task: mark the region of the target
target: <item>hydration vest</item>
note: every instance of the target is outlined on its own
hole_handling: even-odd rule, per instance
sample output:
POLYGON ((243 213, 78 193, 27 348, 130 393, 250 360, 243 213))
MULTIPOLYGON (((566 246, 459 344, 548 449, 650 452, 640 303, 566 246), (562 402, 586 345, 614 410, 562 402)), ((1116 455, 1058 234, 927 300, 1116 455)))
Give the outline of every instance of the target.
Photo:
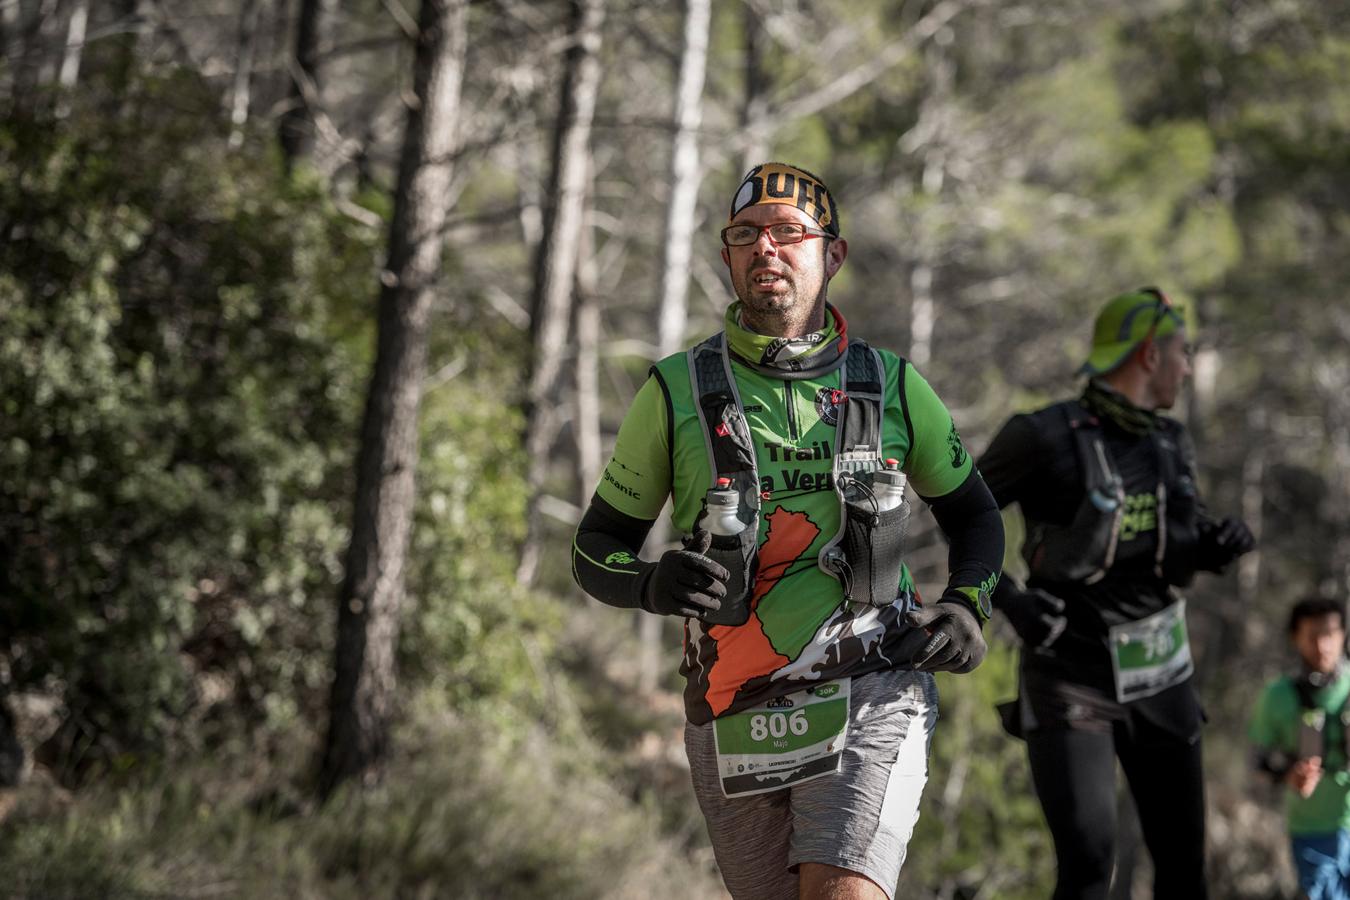
POLYGON ((1300 710, 1300 721, 1297 745, 1297 759, 1316 757, 1321 758, 1326 769, 1331 749, 1337 749, 1341 755, 1343 768, 1350 765, 1350 696, 1335 710, 1327 710, 1314 701, 1315 692, 1335 682, 1342 674, 1339 666, 1324 684, 1317 684, 1307 675, 1293 679, 1293 685, 1299 698, 1300 710), (1341 724, 1341 741, 1339 747, 1333 747, 1326 724, 1329 716, 1338 718, 1341 724))
MULTIPOLYGON (((1071 441, 1076 451, 1085 492, 1072 520, 1066 525, 1028 519, 1022 552, 1031 576, 1049 582, 1093 584, 1105 577, 1115 561, 1125 512, 1125 486, 1105 446, 1102 425, 1098 417, 1074 399, 1046 409, 1047 442, 1058 448, 1071 441)), ((1154 575, 1173 585, 1186 585, 1195 574, 1194 551, 1198 541, 1198 494, 1194 477, 1169 426, 1162 424, 1148 434, 1157 458, 1158 479, 1156 489, 1157 545, 1154 560, 1154 575)))
MULTIPOLYGON (((885 513, 867 509, 872 475, 882 468, 881 441, 884 366, 878 354, 864 342, 851 338, 837 365, 843 368, 841 401, 832 460, 832 484, 840 505, 840 528, 817 555, 820 568, 842 583, 846 600, 882 606, 893 604, 899 587, 904 529, 910 509, 908 502, 885 513)), ((709 554, 732 574, 722 611, 704 619, 715 624, 741 624, 748 618, 756 571, 758 527, 762 500, 756 454, 732 369, 725 333, 717 333, 688 351, 690 382, 697 396, 696 407, 709 457, 712 489, 720 479, 728 479, 739 497, 737 516, 746 526, 736 538, 716 539, 709 554)), ((787 380, 820 377, 821 371, 785 372, 780 376, 787 380)))

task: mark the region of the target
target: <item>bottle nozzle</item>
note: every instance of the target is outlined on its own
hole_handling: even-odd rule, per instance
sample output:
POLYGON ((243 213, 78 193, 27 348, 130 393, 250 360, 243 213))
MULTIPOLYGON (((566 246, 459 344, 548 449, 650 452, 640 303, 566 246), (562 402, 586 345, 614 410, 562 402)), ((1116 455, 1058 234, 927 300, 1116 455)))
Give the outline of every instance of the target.
POLYGON ((716 489, 723 490, 730 488, 732 483, 731 479, 728 477, 718 477, 716 480, 716 489))
POLYGON ((885 469, 894 470, 899 468, 899 461, 894 458, 889 458, 884 461, 885 469))

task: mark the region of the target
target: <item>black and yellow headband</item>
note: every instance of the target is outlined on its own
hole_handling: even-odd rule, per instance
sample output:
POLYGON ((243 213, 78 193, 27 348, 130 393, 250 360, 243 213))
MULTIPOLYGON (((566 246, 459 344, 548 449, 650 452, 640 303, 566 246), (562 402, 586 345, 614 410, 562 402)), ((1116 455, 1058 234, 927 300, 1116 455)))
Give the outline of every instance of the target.
POLYGON ((792 165, 776 162, 768 162, 754 167, 746 175, 735 194, 731 206, 729 221, 733 220, 738 213, 750 206, 762 204, 780 204, 794 206, 813 218, 821 229, 835 237, 839 236, 838 216, 833 198, 821 180, 812 173, 792 165))

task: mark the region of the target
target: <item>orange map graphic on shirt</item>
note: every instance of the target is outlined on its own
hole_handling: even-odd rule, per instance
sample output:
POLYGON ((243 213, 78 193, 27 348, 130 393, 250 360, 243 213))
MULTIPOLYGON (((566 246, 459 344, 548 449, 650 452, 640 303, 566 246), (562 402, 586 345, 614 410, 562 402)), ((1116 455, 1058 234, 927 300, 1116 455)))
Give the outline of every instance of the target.
POLYGON ((749 621, 739 626, 711 626, 707 633, 719 646, 719 654, 709 670, 707 700, 715 717, 729 708, 739 687, 751 678, 769 673, 792 661, 774 649, 757 614, 759 601, 771 591, 793 562, 801 558, 820 534, 820 530, 804 512, 792 512, 781 507, 767 516, 768 528, 764 542, 759 549, 758 575, 750 602, 751 610, 749 621), (725 655, 721 652, 724 640, 734 645, 734 651, 725 655))

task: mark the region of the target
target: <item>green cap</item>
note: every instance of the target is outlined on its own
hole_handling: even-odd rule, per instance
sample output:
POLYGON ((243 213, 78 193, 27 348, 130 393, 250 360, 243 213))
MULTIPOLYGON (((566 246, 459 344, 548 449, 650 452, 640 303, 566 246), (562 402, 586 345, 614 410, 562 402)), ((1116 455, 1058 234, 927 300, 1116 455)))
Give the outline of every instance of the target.
POLYGON ((1090 356, 1079 370, 1079 374, 1096 375, 1109 372, 1120 366, 1134 349, 1149 337, 1162 337, 1172 334, 1185 325, 1183 310, 1177 306, 1157 287, 1145 287, 1113 297, 1099 313, 1095 321, 1090 356))

